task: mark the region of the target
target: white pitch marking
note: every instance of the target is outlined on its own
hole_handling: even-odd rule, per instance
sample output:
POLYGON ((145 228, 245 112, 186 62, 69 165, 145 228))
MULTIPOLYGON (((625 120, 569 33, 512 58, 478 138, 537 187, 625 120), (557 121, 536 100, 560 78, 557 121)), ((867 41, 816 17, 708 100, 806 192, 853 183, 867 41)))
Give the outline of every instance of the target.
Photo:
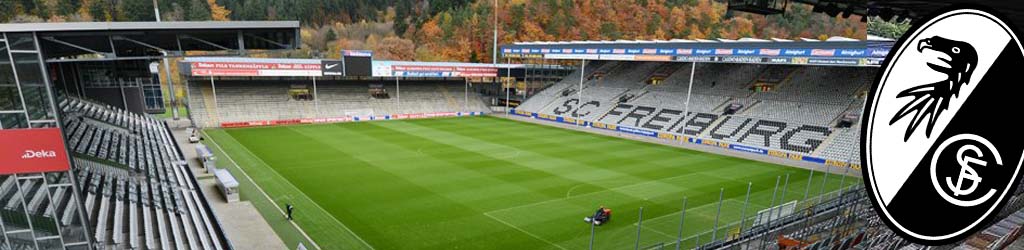
MULTIPOLYGON (((217 142, 204 131, 203 130, 204 138, 209 138, 213 145, 226 156, 228 160, 240 170, 243 174, 257 189, 268 200, 273 203, 274 201, 246 172, 246 171, 239 166, 227 152, 222 149, 217 142)), ((306 232, 293 221, 290 221, 290 224, 294 227, 299 230, 302 235, 317 249, 322 249, 306 232)), ((283 216, 287 213, 278 206, 274 205, 274 206, 283 216)))
POLYGON ((559 245, 542 238, 536 235, 518 227, 498 218, 490 215, 486 212, 482 214, 490 218, 503 224, 526 234, 534 238, 542 241, 563 250, 567 250, 567 249, 559 245))
MULTIPOLYGON (((342 227, 362 243, 371 249, 376 249, 363 239, 357 234, 356 234, 343 223, 336 218, 319 205, 318 203, 307 196, 306 198, 318 208, 330 217, 342 227)), ((272 167, 261 158, 250 150, 243 144, 239 143, 239 146, 244 149, 244 150, 270 169, 273 173, 285 181, 287 184, 300 193, 302 193, 302 191, 296 187, 272 167)))

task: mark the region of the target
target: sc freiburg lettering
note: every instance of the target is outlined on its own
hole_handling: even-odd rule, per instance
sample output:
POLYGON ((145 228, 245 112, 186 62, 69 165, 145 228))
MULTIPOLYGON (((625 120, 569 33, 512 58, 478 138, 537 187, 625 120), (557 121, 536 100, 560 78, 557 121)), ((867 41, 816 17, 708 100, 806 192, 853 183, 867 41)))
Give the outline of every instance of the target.
POLYGON ((784 149, 806 153, 810 153, 822 143, 824 139, 830 135, 832 131, 825 127, 809 125, 803 125, 795 129, 794 129, 784 134, 781 139, 781 147, 784 149), (794 142, 797 143, 802 143, 802 145, 791 143, 790 141, 795 135, 802 133, 808 133, 812 135, 821 135, 820 139, 816 139, 815 137, 807 137, 807 139, 802 142, 794 142))
POLYGON ((750 122, 751 118, 738 118, 740 119, 744 119, 740 125, 736 127, 733 131, 727 132, 729 134, 721 134, 720 131, 724 125, 729 123, 734 117, 732 116, 728 116, 718 124, 710 133, 712 138, 722 140, 720 139, 734 137, 737 133, 745 128, 750 122))
POLYGON ((639 122, 640 124, 641 119, 649 115, 654 112, 657 108, 642 106, 638 106, 624 117, 616 123, 621 124, 626 120, 631 118, 635 120, 632 126, 635 127, 639 127, 639 122))
POLYGON ((582 113, 580 111, 589 106, 595 106, 593 107, 598 108, 601 106, 600 102, 596 101, 589 101, 579 106, 579 108, 572 112, 572 116, 577 118, 580 117, 589 115, 592 112, 588 110, 582 113))
POLYGON ((746 143, 745 139, 752 134, 755 135, 759 135, 763 137, 763 146, 770 147, 770 140, 771 136, 781 132, 787 127, 787 124, 783 122, 762 120, 757 120, 751 127, 744 135, 740 137, 737 141, 746 143))
POLYGON ((676 116, 680 115, 683 112, 679 110, 662 109, 653 115, 654 116, 645 123, 642 127, 647 129, 660 130, 667 124, 655 124, 655 122, 663 123, 670 121, 675 118, 664 116, 666 114, 676 116))
POLYGON ((579 103, 579 100, 574 98, 575 99, 569 99, 564 102, 561 106, 557 107, 553 110, 553 113, 560 116, 574 109, 574 105, 579 103))
MULTIPOLYGON (((714 114, 702 113, 696 113, 690 112, 691 118, 686 122, 684 126, 679 127, 675 132, 693 136, 699 135, 709 128, 714 121, 720 117, 714 114)), ((678 125, 678 121, 677 124, 672 126, 674 127, 678 125)), ((681 119, 680 122, 684 120, 681 119)))

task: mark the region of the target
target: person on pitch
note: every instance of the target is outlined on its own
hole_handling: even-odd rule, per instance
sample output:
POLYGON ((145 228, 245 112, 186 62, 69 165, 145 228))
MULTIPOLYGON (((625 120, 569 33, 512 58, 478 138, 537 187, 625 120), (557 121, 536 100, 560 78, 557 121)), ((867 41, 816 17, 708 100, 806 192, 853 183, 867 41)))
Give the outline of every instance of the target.
POLYGON ((594 215, 590 216, 584 218, 584 221, 588 223, 592 223, 595 225, 601 225, 605 223, 610 220, 611 214, 611 209, 606 207, 602 205, 595 211, 594 215))

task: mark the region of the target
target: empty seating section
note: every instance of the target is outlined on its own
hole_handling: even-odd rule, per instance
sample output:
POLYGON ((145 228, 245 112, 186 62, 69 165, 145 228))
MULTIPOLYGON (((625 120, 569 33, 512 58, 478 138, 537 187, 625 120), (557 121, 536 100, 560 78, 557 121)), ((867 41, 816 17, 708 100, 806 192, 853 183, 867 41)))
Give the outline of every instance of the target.
MULTIPOLYGON (((442 81, 433 82, 417 81, 402 81, 397 88, 394 81, 373 82, 383 84, 383 88, 388 94, 390 98, 378 99, 370 98, 368 81, 346 82, 318 82, 316 89, 317 101, 295 100, 288 95, 291 84, 271 81, 216 81, 215 97, 214 90, 208 81, 189 83, 190 97, 189 103, 192 116, 200 126, 217 126, 222 122, 235 122, 313 118, 326 118, 354 116, 472 111, 485 111, 489 109, 477 93, 470 92, 467 99, 464 93, 465 87, 462 82, 442 81)), ((312 82, 305 84, 312 93, 312 82)))
POLYGON ((661 66, 661 63, 651 62, 645 62, 643 63, 619 63, 595 83, 595 85, 622 88, 642 88, 646 85, 645 80, 661 66))
POLYGON ((827 126, 846 109, 846 105, 837 105, 813 103, 785 101, 763 100, 751 106, 746 110, 745 114, 753 117, 808 124, 823 126, 827 126))
MULTIPOLYGON (((737 97, 742 97, 749 96, 751 92, 748 88, 760 72, 767 66, 763 65, 744 64, 699 63, 694 74, 694 80, 692 93, 706 95, 713 95, 737 97)), ((687 86, 685 81, 689 78, 681 78, 686 80, 680 84, 687 86)))
POLYGON ((872 74, 864 74, 863 69, 855 67, 838 67, 811 66, 798 68, 794 70, 788 82, 780 84, 777 88, 772 91, 757 93, 756 99, 788 101, 798 100, 801 102, 846 105, 855 100, 855 91, 870 82, 872 74))
POLYGON ((692 95, 688 104, 684 93, 683 97, 677 93, 657 92, 650 92, 635 101, 628 103, 657 107, 665 107, 678 108, 680 111, 686 109, 688 105, 688 111, 693 112, 698 112, 711 113, 715 110, 723 103, 730 99, 730 97, 709 95, 692 95))
MULTIPOLYGON (((82 185, 84 204, 93 240, 105 248, 120 249, 223 249, 218 231, 212 230, 213 220, 203 206, 197 188, 187 179, 191 177, 184 171, 190 171, 174 148, 175 144, 163 123, 153 118, 132 113, 77 98, 60 97, 59 107, 64 113, 62 120, 75 163, 78 182, 82 185), (173 235, 168 232, 179 232, 173 235)), ((51 216, 60 223, 67 224, 73 221, 73 204, 53 204, 51 210, 39 214, 51 216)), ((54 191, 54 199, 65 203, 70 200, 71 190, 64 188, 54 191)), ((0 192, 8 187, 0 183, 0 192)))
POLYGON ((664 78, 661 84, 653 85, 647 89, 663 92, 676 92, 685 93, 688 88, 690 79, 690 75, 692 65, 689 63, 674 63, 672 64, 663 64, 670 68, 674 68, 674 71, 670 69, 661 69, 667 71, 671 71, 668 76, 664 78))
POLYGON ((329 117, 335 117, 359 115, 368 115, 373 113, 373 108, 369 102, 368 87, 360 84, 318 84, 317 88, 318 100, 323 107, 334 107, 332 108, 321 108, 322 115, 329 117))
POLYGON ((848 113, 858 113, 862 102, 857 92, 868 84, 871 68, 809 66, 805 67, 743 64, 701 63, 697 64, 688 106, 690 117, 684 117, 682 113, 686 109, 691 63, 668 63, 602 62, 588 65, 581 106, 578 100, 579 71, 525 101, 518 109, 548 115, 581 118, 588 121, 680 134, 750 146, 795 152, 822 158, 850 162, 859 162, 858 145, 855 140, 859 133, 857 128, 836 128, 839 118, 848 113), (663 78, 660 84, 652 85, 646 84, 653 73, 663 78), (754 92, 756 84, 770 84, 770 89, 754 92), (594 72, 601 73, 603 77, 593 77, 594 72))
POLYGON ((288 94, 289 84, 277 84, 262 82, 221 81, 216 84, 216 102, 218 114, 221 122, 266 120, 293 119, 308 117, 312 117, 315 111, 314 103, 307 101, 294 101, 288 94))
MULTIPOLYGON (((519 106, 519 109, 535 111, 540 110, 552 102, 553 99, 563 96, 563 93, 576 92, 581 77, 579 71, 577 71, 568 75, 557 83, 547 88, 528 99, 519 106)), ((606 61, 592 61, 587 64, 586 69, 585 79, 593 80, 592 76, 597 72, 603 75, 607 69, 616 65, 616 62, 606 61)))
POLYGON ((835 131, 836 135, 831 142, 826 145, 820 150, 822 156, 828 159, 847 160, 851 162, 858 161, 860 160, 860 128, 856 126, 852 128, 842 128, 835 131))

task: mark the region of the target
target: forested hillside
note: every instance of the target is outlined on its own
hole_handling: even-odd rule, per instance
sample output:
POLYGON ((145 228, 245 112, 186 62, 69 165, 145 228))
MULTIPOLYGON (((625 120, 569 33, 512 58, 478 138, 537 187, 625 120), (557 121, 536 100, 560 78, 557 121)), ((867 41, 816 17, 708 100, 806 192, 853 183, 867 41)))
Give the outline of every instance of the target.
MULTIPOLYGON (((379 59, 418 60, 441 60, 487 62, 491 60, 494 13, 494 1, 487 0, 158 0, 163 21, 238 20, 300 20, 303 25, 303 49, 283 56, 302 57, 337 57, 340 49, 373 49, 379 59)), ((823 39, 833 36, 861 38, 866 36, 866 24, 857 17, 841 18, 811 12, 811 5, 791 4, 786 15, 763 16, 744 13, 727 13, 725 3, 711 0, 498 0, 499 42, 532 41, 700 38, 706 39, 751 37, 766 38, 806 38, 823 39)), ((0 12, 0 22, 126 21, 154 21, 153 0, 0 0, 0 9, 13 10, 0 12)))

